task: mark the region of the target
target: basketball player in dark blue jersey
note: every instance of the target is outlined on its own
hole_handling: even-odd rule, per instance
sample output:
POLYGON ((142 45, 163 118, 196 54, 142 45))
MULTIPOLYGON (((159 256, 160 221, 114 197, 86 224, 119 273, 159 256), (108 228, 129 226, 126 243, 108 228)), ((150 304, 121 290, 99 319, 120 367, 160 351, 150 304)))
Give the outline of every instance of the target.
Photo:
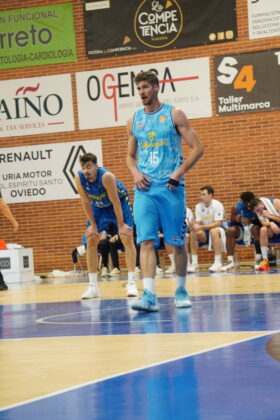
POLYGON ((231 209, 230 226, 227 230, 226 236, 227 258, 228 261, 226 265, 222 267, 221 272, 230 270, 234 268, 234 254, 236 243, 241 240, 246 241, 245 235, 249 230, 249 245, 251 241, 251 233, 254 240, 255 251, 256 255, 256 263, 258 264, 261 257, 261 253, 259 237, 260 233, 260 223, 253 212, 249 210, 250 201, 256 197, 251 191, 246 191, 240 194, 240 201, 233 205, 231 209))
POLYGON ((185 246, 186 232, 186 206, 184 182, 184 175, 200 158, 203 154, 203 147, 195 132, 189 125, 186 115, 180 110, 175 108, 168 104, 163 104, 158 100, 159 82, 155 72, 141 72, 134 79, 144 108, 137 111, 134 116, 128 122, 128 136, 129 136, 127 161, 128 167, 134 178, 135 188, 134 213, 137 235, 137 242, 141 244, 140 262, 143 278, 144 292, 142 297, 133 303, 132 309, 147 311, 157 311, 159 308, 156 296, 154 292, 154 280, 156 265, 154 247, 158 241, 158 230, 162 228, 165 242, 175 247, 175 259, 177 288, 175 294, 175 303, 177 307, 190 307, 191 303, 185 287, 186 281, 187 255, 185 246), (182 137, 191 148, 189 155, 185 161, 182 152, 182 137))
POLYGON ((136 254, 133 237, 133 221, 132 208, 127 190, 123 184, 109 171, 97 165, 97 157, 93 154, 87 153, 80 157, 81 170, 75 176, 75 183, 82 202, 83 209, 89 221, 86 231, 87 243, 87 261, 89 277, 89 287, 81 297, 83 299, 99 297, 99 293, 97 281, 97 276, 98 256, 97 249, 100 238, 100 232, 106 230, 111 222, 118 226, 118 232, 126 251, 125 253, 128 272, 128 280, 126 288, 128 296, 138 296, 138 293, 135 282, 135 270, 136 254))

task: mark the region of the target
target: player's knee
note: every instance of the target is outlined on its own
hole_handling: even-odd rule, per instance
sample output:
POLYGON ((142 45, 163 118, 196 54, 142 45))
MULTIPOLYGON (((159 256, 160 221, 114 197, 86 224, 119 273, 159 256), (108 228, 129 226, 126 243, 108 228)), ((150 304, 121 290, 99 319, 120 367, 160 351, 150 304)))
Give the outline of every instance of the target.
POLYGON ((153 249, 154 247, 154 240, 144 240, 146 241, 142 241, 141 244, 141 249, 145 250, 146 249, 153 249))
POLYGON ((174 248, 175 254, 179 255, 180 254, 186 254, 186 248, 185 244, 178 246, 174 246, 174 248))
POLYGON ((126 235, 120 235, 121 241, 123 243, 124 247, 134 247, 134 241, 133 237, 130 237, 126 235))
POLYGON ((87 247, 88 249, 93 248, 97 248, 99 241, 99 237, 97 235, 93 235, 87 238, 87 247))
POLYGON ((267 227, 266 226, 262 226, 260 230, 260 235, 262 236, 266 236, 268 231, 267 227))
POLYGON ((190 233, 190 238, 193 239, 197 239, 198 233, 197 231, 192 230, 190 233))
POLYGON ((214 228, 210 229, 210 234, 211 238, 214 238, 219 236, 219 230, 217 228, 214 228))

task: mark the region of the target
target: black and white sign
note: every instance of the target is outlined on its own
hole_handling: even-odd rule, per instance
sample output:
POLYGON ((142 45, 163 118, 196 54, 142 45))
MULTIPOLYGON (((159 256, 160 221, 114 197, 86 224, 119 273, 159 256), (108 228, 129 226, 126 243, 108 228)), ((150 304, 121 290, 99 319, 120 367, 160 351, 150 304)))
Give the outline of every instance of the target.
POLYGON ((160 81, 160 100, 171 104, 182 109, 190 119, 211 117, 212 113, 211 103, 210 84, 209 58, 193 59, 149 64, 117 68, 106 70, 91 71, 76 73, 76 79, 78 106, 79 129, 90 129, 125 125, 128 118, 132 116, 136 109, 142 106, 134 81, 135 75, 142 70, 152 70, 157 73, 160 81))
POLYGON ((267 111, 276 109, 280 109, 280 48, 279 50, 261 51, 236 55, 224 56, 219 56, 214 58, 216 87, 217 115, 222 115, 243 113, 267 111))
POLYGON ((269 37, 280 36, 280 0, 247 0, 248 2, 249 38, 252 39, 265 38, 269 37))
POLYGON ((87 56, 94 59, 100 57, 129 54, 138 54, 142 52, 163 50, 173 48, 183 48, 191 46, 232 41, 237 38, 235 0, 116 0, 85 0, 85 32, 87 56))
POLYGON ((26 255, 24 256, 23 257, 23 267, 25 268, 29 268, 30 264, 29 261, 29 257, 30 256, 26 255))
POLYGON ((9 257, 1 257, 0 260, 0 270, 6 270, 11 268, 11 258, 9 257))
POLYGON ((70 74, 20 79, 6 80, 0 82, 0 137, 5 137, 31 135, 45 133, 68 131, 74 131, 74 125, 71 78, 70 74))
POLYGON ((8 203, 16 203, 55 200, 79 198, 74 183, 74 175, 79 168, 80 170, 79 157, 86 152, 94 153, 97 157, 99 165, 102 166, 102 147, 101 140, 89 140, 87 141, 49 144, 9 148, 4 148, 0 149, 0 165, 1 169, 0 178, 0 188, 2 195, 8 203))

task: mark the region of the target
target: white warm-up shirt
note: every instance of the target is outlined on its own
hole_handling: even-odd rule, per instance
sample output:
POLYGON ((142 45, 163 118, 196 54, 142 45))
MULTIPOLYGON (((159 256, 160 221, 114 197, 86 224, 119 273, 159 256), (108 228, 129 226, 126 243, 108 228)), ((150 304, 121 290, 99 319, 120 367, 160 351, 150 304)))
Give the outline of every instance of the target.
POLYGON ((212 199, 211 203, 208 207, 202 202, 196 205, 195 210, 195 221, 199 222, 203 225, 205 225, 213 223, 217 221, 222 221, 222 227, 227 228, 226 218, 225 213, 224 207, 222 203, 215 199, 212 199))

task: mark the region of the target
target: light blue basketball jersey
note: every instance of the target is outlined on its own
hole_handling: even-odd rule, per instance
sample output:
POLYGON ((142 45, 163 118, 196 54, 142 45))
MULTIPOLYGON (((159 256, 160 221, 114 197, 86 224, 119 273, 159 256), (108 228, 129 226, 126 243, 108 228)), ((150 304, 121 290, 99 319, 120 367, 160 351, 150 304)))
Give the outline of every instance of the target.
MULTIPOLYGON (((172 116, 172 106, 169 104, 163 104, 157 111, 150 113, 146 113, 143 108, 135 112, 133 123, 133 133, 138 145, 138 162, 137 169, 153 181, 161 183, 167 182, 171 174, 183 164, 182 146, 181 137, 175 128, 172 116)), ((181 184, 183 184, 183 178, 181 178, 181 184)))

